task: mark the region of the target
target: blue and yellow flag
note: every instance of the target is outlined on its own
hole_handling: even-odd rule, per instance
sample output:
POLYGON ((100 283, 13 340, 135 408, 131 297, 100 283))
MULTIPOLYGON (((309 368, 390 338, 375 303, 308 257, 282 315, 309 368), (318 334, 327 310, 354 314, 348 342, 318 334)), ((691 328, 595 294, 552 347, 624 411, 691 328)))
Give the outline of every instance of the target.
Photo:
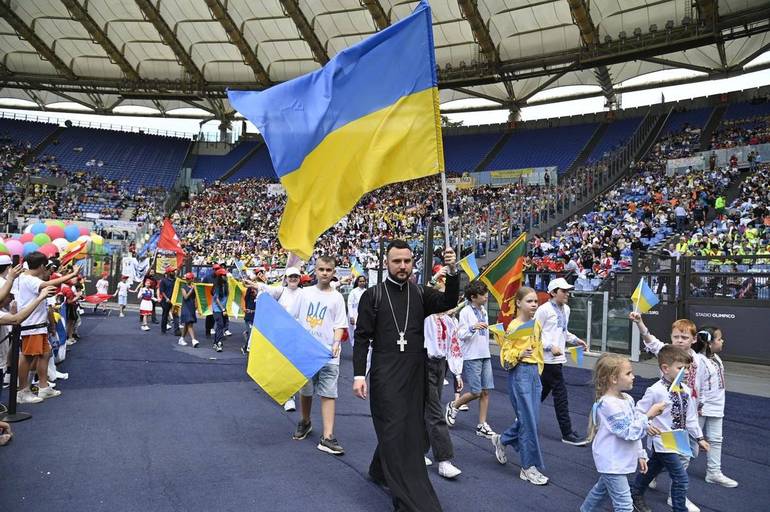
POLYGON ((672 382, 668 390, 672 392, 676 392, 680 393, 683 392, 683 388, 680 386, 683 381, 686 373, 686 368, 682 367, 679 371, 672 382))
POLYGON ((354 278, 356 278, 362 275, 364 275, 364 270, 360 263, 359 263, 355 257, 351 261, 351 274, 352 274, 354 278))
POLYGON ((569 354, 572 361, 582 367, 583 363, 585 349, 581 345, 576 347, 568 347, 566 350, 569 354))
POLYGON ((507 334, 507 339, 516 339, 527 338, 533 335, 535 330, 535 320, 533 319, 525 322, 511 330, 507 334))
POLYGON ((287 193, 287 203, 280 223, 279 238, 282 246, 306 260, 310 259, 316 239, 352 209, 363 195, 385 185, 419 178, 443 172, 444 164, 431 13, 428 3, 423 0, 410 16, 340 52, 322 68, 314 72, 274 86, 264 91, 228 91, 230 104, 255 125, 264 137, 275 169, 287 193))
POLYGON ((674 430, 660 433, 660 438, 664 448, 674 451, 684 456, 693 457, 693 454, 689 442, 689 436, 687 431, 683 430, 674 430))
POLYGON ((248 375, 270 396, 279 404, 283 404, 290 398, 332 358, 331 354, 327 347, 313 337, 281 306, 268 293, 261 293, 256 300, 254 320, 249 341, 250 348, 247 369, 248 375))
POLYGON ((495 336, 495 340, 504 338, 505 336, 505 329, 502 323, 497 323, 489 326, 489 331, 495 336))
POLYGON ((475 279, 480 273, 476 262, 474 253, 472 251, 469 255, 461 259, 458 263, 460 267, 468 276, 471 281, 475 279))
POLYGON ((657 296, 647 284, 644 278, 641 278, 640 282, 631 296, 631 298, 634 304, 634 310, 640 313, 646 313, 659 303, 659 299, 657 296))

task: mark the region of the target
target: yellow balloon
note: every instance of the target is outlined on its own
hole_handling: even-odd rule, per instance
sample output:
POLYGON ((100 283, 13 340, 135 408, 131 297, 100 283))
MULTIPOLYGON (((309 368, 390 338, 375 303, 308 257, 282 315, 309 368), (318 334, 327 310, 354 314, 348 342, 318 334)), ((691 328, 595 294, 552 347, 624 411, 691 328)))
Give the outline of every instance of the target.
POLYGON ((93 244, 100 245, 102 245, 104 241, 103 237, 95 233, 91 233, 90 237, 93 244))

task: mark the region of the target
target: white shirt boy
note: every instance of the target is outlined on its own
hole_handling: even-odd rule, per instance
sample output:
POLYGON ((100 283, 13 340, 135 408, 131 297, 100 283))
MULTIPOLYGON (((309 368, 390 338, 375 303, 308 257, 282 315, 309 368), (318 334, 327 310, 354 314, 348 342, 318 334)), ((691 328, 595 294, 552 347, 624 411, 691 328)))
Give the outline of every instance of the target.
MULTIPOLYGON (((298 299, 292 307, 290 314, 296 318, 304 328, 331 351, 334 340, 334 330, 348 327, 344 299, 342 295, 335 290, 322 291, 314 287, 304 288, 298 299)), ((329 363, 339 365, 340 356, 330 359, 329 363)))
MULTIPOLYGON (((649 387, 640 401, 635 405, 638 411, 645 413, 656 403, 665 402, 666 406, 662 413, 648 422, 662 431, 686 430, 692 438, 698 439, 704 437, 698 422, 697 405, 696 401, 691 395, 691 390, 686 384, 682 383, 682 392, 669 392, 670 383, 661 379, 649 387)), ((663 453, 676 453, 676 451, 664 447, 659 436, 648 436, 648 447, 653 446, 656 452, 663 453)))
POLYGON ((490 358, 489 335, 488 329, 472 329, 476 323, 483 322, 488 323, 488 319, 487 312, 485 307, 477 308, 469 303, 460 312, 459 317, 458 338, 462 341, 461 346, 464 360, 473 360, 490 358))
POLYGON ((577 342, 578 337, 567 330, 569 323, 570 309, 568 305, 561 306, 562 317, 557 311, 558 307, 551 300, 538 307, 534 316, 535 320, 539 322, 542 328, 541 335, 543 347, 545 364, 563 364, 567 362, 565 352, 567 343, 573 344, 577 342), (557 346, 562 353, 557 356, 552 355, 552 349, 557 346))

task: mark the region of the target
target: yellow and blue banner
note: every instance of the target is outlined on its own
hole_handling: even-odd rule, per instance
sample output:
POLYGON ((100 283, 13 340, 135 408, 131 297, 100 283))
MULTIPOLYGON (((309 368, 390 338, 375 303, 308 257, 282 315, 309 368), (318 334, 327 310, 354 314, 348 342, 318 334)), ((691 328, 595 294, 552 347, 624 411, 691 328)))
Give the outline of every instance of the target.
POLYGON ((364 270, 362 266, 357 260, 356 258, 352 258, 351 263, 351 274, 352 274, 354 278, 356 278, 362 275, 364 275, 364 270))
POLYGON ((460 267, 468 276, 472 282, 480 274, 478 267, 475 257, 474 253, 472 251, 469 255, 461 259, 458 263, 460 267))
POLYGON ((534 334, 535 326, 535 320, 533 319, 519 325, 506 334, 509 339, 515 339, 528 338, 534 334))
POLYGON ((247 369, 247 374, 272 398, 279 404, 283 404, 290 398, 332 358, 330 351, 310 334, 276 301, 268 293, 261 293, 256 300, 254 320, 249 341, 250 348, 247 369))
POLYGON ((673 380, 668 391, 681 393, 683 390, 681 386, 685 376, 686 368, 682 367, 679 371, 673 380))
POLYGON ((638 285, 632 294, 631 298, 634 304, 634 310, 642 314, 646 313, 659 303, 659 299, 646 282, 646 280, 642 277, 638 285))
POLYGON ((489 326, 489 331, 494 335, 496 339, 501 339, 505 337, 505 329, 502 323, 497 323, 489 326))
POLYGON ((276 172, 286 190, 287 200, 279 228, 279 239, 282 246, 306 260, 310 259, 316 239, 352 209, 363 195, 387 184, 415 179, 443 172, 444 163, 431 12, 428 2, 422 0, 410 16, 337 53, 322 69, 261 91, 228 91, 229 101, 235 109, 256 125, 265 140, 276 172))
POLYGON ((690 445, 688 432, 685 430, 673 430, 673 431, 660 432, 660 438, 664 448, 674 451, 684 456, 693 457, 693 454, 690 445))
POLYGON ((581 346, 576 347, 568 347, 566 350, 569 354, 572 361, 582 368, 585 349, 581 346))

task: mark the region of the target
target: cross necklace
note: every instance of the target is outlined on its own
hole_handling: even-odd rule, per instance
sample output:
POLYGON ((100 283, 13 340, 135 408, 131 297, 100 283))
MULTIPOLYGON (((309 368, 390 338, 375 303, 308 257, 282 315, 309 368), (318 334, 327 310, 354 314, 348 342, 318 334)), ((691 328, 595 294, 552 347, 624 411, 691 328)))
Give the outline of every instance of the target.
POLYGON ((395 327, 399 334, 399 338, 396 342, 399 346, 400 352, 404 352, 404 348, 407 343, 405 337, 405 333, 408 323, 410 303, 410 289, 408 281, 406 284, 407 290, 407 300, 406 315, 403 330, 399 329, 398 323, 389 293, 387 283, 383 284, 385 290, 394 322, 395 327))

